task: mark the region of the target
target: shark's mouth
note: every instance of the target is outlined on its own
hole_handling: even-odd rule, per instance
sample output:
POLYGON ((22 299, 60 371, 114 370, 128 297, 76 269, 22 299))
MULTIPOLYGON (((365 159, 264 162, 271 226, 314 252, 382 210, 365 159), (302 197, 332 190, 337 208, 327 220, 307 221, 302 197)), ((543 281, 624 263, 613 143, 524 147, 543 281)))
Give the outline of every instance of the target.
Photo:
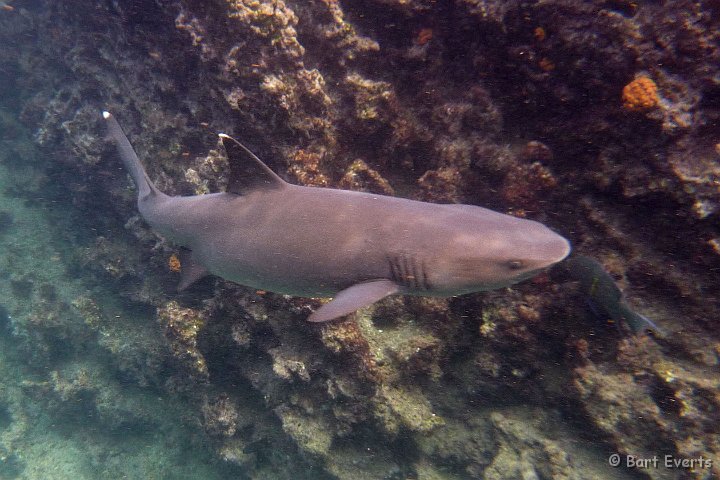
POLYGON ((512 283, 518 283, 523 281, 534 277, 540 274, 547 269, 545 268, 540 268, 525 272, 517 276, 513 279, 512 283))

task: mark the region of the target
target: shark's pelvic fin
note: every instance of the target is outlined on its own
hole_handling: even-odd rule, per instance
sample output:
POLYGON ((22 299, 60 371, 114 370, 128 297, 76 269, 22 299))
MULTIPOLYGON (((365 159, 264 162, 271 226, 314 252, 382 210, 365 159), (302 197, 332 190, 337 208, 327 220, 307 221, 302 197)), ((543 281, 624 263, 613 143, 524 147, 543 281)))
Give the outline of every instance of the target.
POLYGON ((151 195, 163 195, 155 186, 148 177, 137 155, 116 119, 111 113, 104 111, 102 113, 107 125, 109 134, 114 141, 118 150, 120 156, 126 168, 130 174, 138 190, 138 198, 141 200, 151 195))
POLYGON ((335 319, 351 313, 358 309, 369 305, 389 295, 396 294, 399 290, 399 286, 390 280, 384 279, 380 279, 354 285, 338 293, 331 302, 324 305, 309 316, 308 321, 313 322, 323 322, 335 319))
POLYGON ((180 253, 181 279, 177 288, 178 292, 182 291, 198 280, 210 274, 209 273, 206 268, 195 261, 190 250, 186 249, 181 249, 180 253))
POLYGON ((226 192, 241 195, 245 194, 255 189, 285 188, 288 184, 276 174, 268 167, 255 155, 241 143, 229 136, 224 134, 219 134, 228 157, 230 172, 226 192))

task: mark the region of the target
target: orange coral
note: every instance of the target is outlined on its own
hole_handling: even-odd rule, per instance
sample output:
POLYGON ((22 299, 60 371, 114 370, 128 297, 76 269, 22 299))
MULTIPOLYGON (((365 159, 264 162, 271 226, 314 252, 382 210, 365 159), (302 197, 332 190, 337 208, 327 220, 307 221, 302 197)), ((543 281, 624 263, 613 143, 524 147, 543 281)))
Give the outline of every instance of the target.
POLYGON ((646 76, 638 76, 623 88, 622 98, 623 102, 623 107, 628 110, 635 111, 644 111, 658 106, 660 100, 656 83, 650 78, 646 76))
POLYGON ((433 37, 433 30, 430 28, 423 28, 419 30, 419 31, 414 41, 416 45, 422 46, 428 43, 433 37))
POLYGON ((173 254, 169 257, 168 262, 168 266, 171 272, 176 272, 176 273, 181 271, 181 264, 180 260, 176 254, 173 254))
POLYGON ((555 65, 553 61, 547 58, 543 58, 538 62, 539 66, 543 71, 547 72, 552 71, 555 69, 555 65))

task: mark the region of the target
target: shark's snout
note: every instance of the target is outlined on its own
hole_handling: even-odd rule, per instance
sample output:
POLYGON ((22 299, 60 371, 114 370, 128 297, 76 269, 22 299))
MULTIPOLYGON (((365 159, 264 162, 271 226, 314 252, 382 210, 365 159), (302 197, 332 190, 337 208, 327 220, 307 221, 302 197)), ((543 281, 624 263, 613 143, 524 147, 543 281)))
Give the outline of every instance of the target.
POLYGON ((515 236, 515 242, 514 246, 520 255, 526 258, 535 269, 539 269, 546 268, 562 260, 568 256, 571 250, 571 246, 568 240, 541 223, 529 220, 522 220, 516 225, 515 236))
POLYGON ((569 241, 563 237, 548 229, 547 228, 549 234, 547 239, 542 244, 539 249, 542 253, 541 256, 547 264, 546 266, 550 266, 561 261, 567 257, 571 251, 571 246, 569 241))
POLYGON ((565 259, 571 251, 571 246, 568 240, 546 228, 547 232, 547 238, 536 242, 533 249, 535 251, 529 255, 528 268, 516 277, 515 283, 533 277, 548 268, 565 259))
MULTIPOLYGON (((544 231, 542 236, 536 234, 531 240, 525 249, 520 248, 523 253, 519 253, 516 260, 508 261, 509 268, 505 269, 506 278, 498 284, 510 285, 521 282, 530 278, 534 277, 553 265, 561 261, 569 255, 571 249, 570 244, 565 238, 555 233, 543 226, 544 231)), ((503 274, 502 269, 497 274, 498 278, 502 278, 503 274)))

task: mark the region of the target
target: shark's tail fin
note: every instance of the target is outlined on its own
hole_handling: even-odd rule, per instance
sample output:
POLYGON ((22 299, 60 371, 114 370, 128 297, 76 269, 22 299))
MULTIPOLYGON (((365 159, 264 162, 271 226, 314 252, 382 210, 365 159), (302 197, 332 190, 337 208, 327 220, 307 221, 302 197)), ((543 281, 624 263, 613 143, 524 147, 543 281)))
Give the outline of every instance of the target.
POLYGON ((103 116, 106 121, 109 133, 116 145, 121 158, 126 168, 130 174, 138 190, 138 199, 141 200, 150 196, 163 195, 155 186, 148 177, 137 155, 121 127, 113 115, 107 111, 103 111, 103 116))

